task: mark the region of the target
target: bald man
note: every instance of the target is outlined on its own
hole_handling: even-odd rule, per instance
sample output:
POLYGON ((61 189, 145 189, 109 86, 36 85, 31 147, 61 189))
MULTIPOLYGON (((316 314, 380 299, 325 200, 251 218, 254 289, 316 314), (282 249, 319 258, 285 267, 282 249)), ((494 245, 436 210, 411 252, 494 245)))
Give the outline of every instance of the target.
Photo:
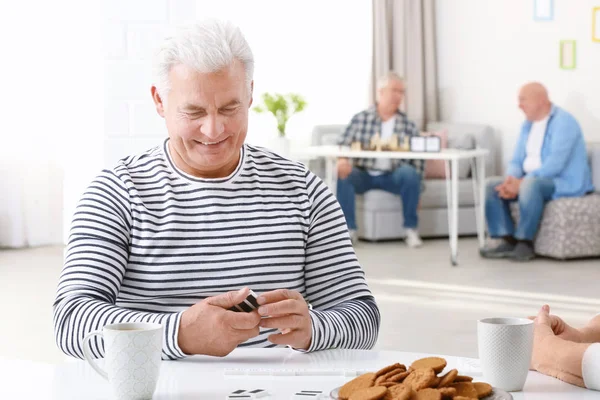
POLYGON ((481 250, 481 256, 488 258, 508 258, 518 261, 528 261, 535 258, 533 240, 537 232, 545 204, 550 200, 565 197, 578 197, 594 191, 584 138, 579 124, 571 114, 551 103, 546 88, 539 83, 535 82, 524 85, 519 92, 519 107, 525 115, 526 119, 522 126, 521 131, 513 157, 507 169, 506 178, 491 178, 487 185, 486 202, 486 216, 489 234, 493 238, 502 238, 501 243, 497 247, 481 250), (518 202, 520 213, 519 223, 515 227, 509 208, 510 202, 518 202))

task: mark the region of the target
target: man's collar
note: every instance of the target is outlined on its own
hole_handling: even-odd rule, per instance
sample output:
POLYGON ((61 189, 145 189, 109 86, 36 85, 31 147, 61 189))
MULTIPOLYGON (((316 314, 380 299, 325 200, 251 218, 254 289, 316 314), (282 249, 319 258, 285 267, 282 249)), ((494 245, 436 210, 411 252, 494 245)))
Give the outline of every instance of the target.
MULTIPOLYGON (((377 103, 369 107, 368 111, 369 113, 374 115, 378 118, 380 118, 380 117, 377 111, 377 103)), ((404 117, 406 114, 399 109, 397 109, 395 113, 395 116, 399 116, 404 117)))

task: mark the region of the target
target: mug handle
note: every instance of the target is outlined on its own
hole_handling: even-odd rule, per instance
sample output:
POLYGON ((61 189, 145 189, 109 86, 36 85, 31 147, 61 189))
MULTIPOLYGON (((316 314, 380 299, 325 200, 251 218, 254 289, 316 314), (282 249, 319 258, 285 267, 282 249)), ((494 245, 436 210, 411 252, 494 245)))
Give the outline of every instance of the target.
POLYGON ((92 367, 93 369, 105 379, 108 380, 108 376, 106 372, 101 368, 98 365, 94 360, 89 344, 89 342, 93 337, 97 335, 103 338, 103 334, 101 330, 99 330, 88 333, 84 338, 82 347, 85 359, 92 367))

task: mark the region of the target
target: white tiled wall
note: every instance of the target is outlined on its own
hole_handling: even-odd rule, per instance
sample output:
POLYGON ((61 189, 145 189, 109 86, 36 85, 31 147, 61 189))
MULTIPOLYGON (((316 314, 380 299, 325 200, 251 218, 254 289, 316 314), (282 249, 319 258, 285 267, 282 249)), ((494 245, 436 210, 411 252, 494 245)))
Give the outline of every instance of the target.
POLYGON ((104 27, 105 99, 104 128, 105 132, 104 147, 104 159, 105 167, 112 167, 118 159, 128 155, 138 153, 160 143, 166 136, 164 121, 155 111, 150 92, 152 81, 152 56, 161 39, 174 27, 192 20, 196 17, 196 0, 107 0, 105 4, 104 27))

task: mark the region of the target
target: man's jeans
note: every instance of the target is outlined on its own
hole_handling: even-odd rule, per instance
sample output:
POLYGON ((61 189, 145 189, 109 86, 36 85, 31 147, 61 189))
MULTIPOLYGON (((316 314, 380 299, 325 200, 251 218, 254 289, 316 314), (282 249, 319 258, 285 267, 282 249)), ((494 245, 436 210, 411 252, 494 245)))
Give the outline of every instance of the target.
POLYGON ((381 189, 401 197, 405 228, 416 228, 418 224, 417 208, 419 203, 421 180, 420 176, 416 171, 414 167, 407 165, 402 165, 391 172, 387 172, 381 175, 373 176, 363 169, 353 167, 349 176, 345 179, 337 179, 337 197, 347 222, 349 230, 357 230, 355 212, 355 195, 364 193, 373 189, 381 189))
POLYGON ((533 240, 538 229, 545 205, 551 199, 555 189, 555 185, 551 179, 531 177, 526 177, 522 182, 516 199, 508 200, 500 198, 498 192, 496 192, 495 187, 502 183, 503 179, 496 179, 488 181, 486 189, 486 217, 489 233, 491 237, 496 238, 507 236, 512 236, 519 240, 533 240), (518 202, 520 212, 519 221, 516 231, 509 207, 511 202, 518 202))

